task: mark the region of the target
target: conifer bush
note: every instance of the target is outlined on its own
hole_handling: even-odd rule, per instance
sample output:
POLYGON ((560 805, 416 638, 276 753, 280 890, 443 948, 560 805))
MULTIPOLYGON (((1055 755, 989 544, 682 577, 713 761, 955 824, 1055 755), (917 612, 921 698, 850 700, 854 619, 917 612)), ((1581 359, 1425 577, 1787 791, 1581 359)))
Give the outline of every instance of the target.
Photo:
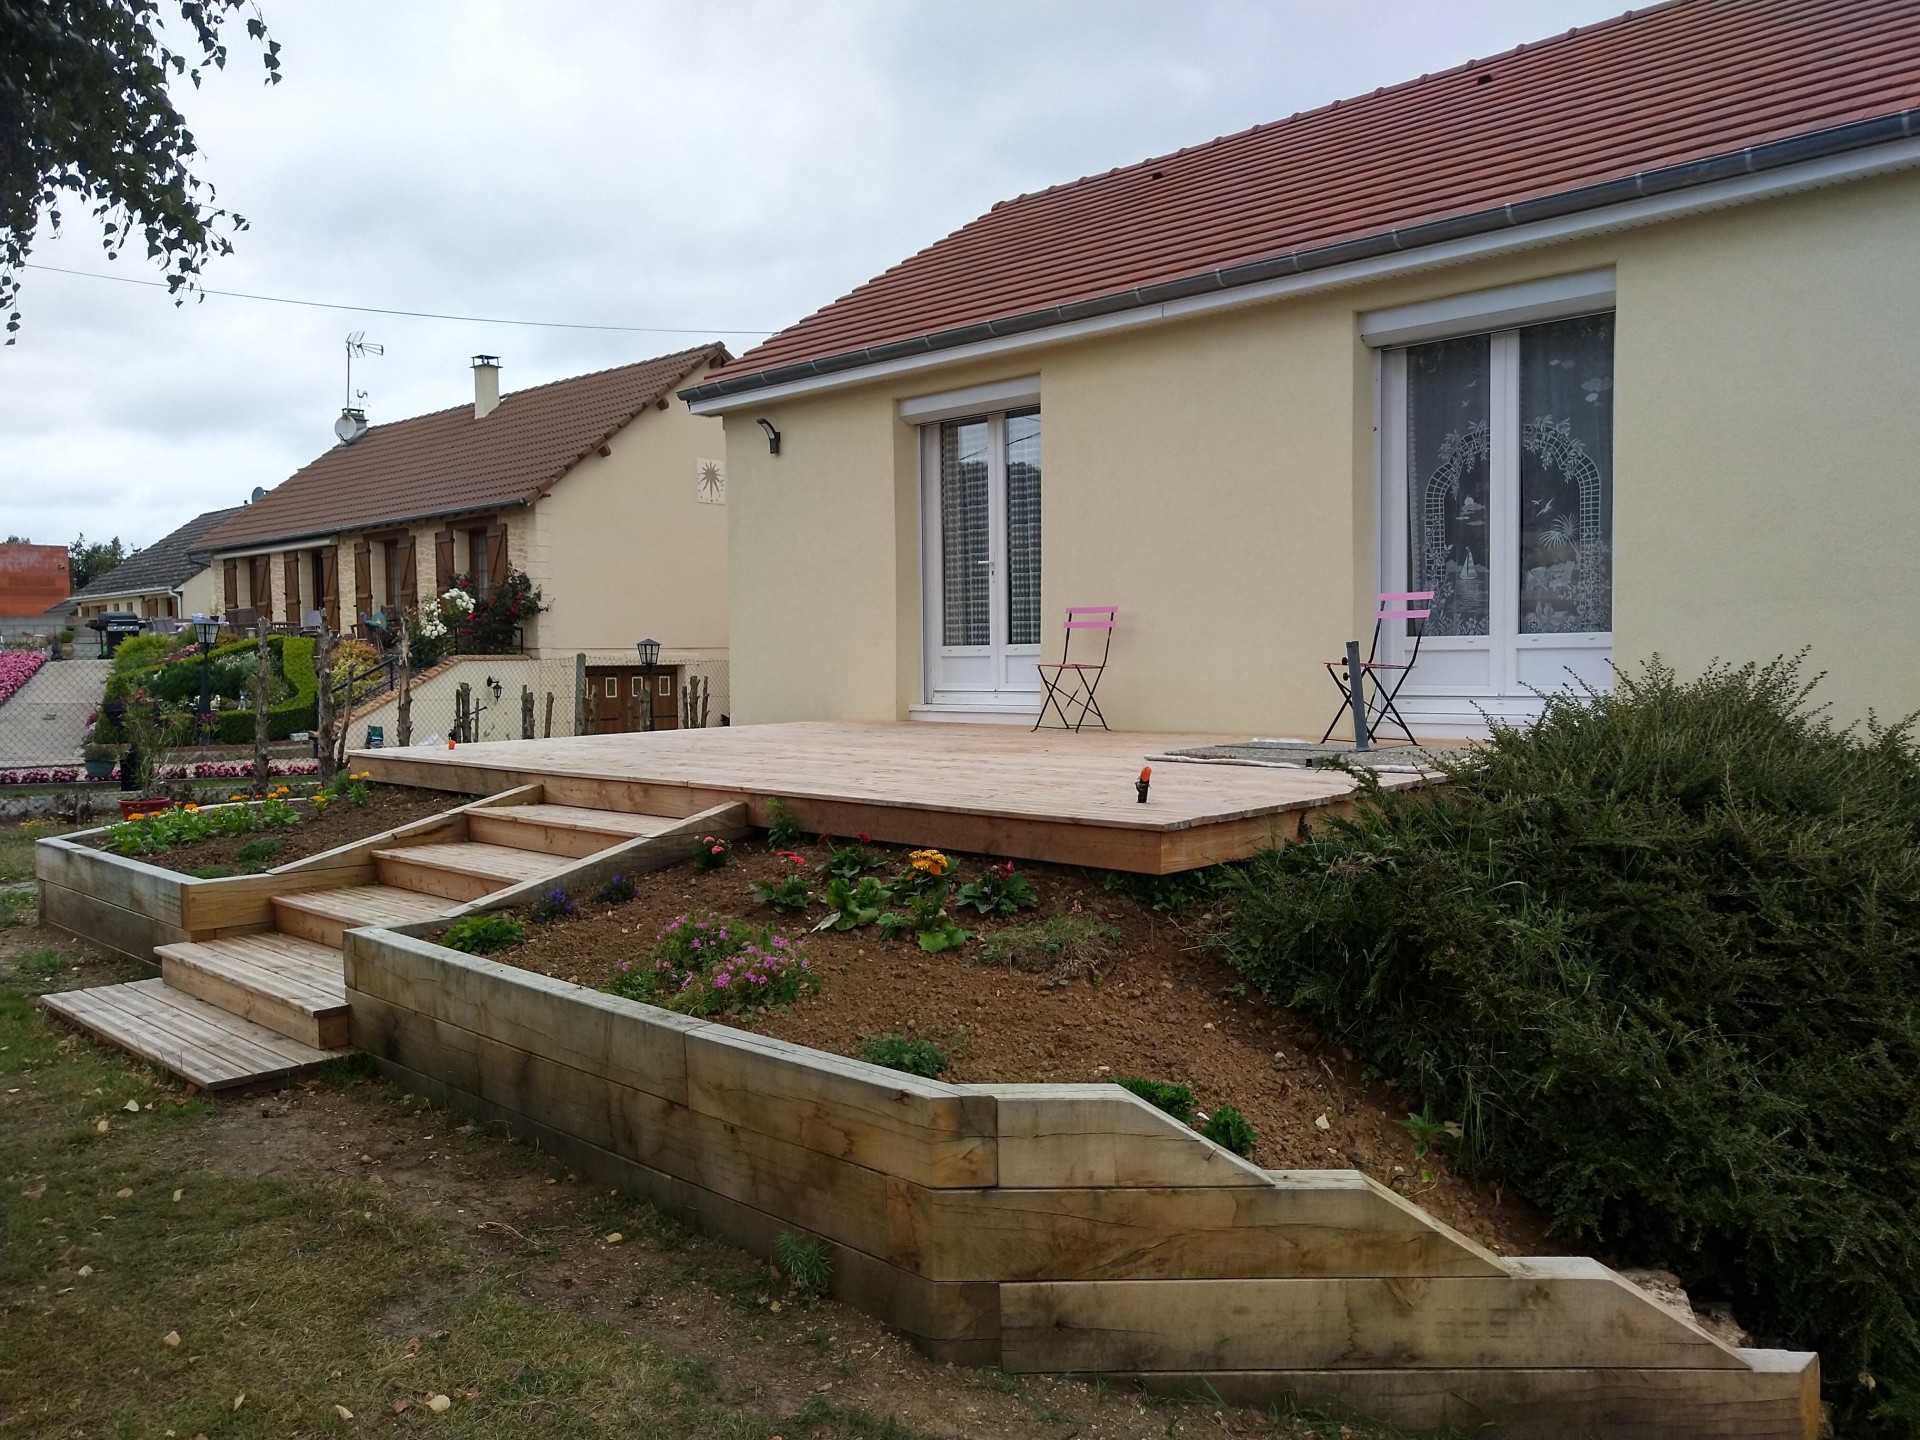
POLYGON ((1603 695, 1550 699, 1536 726, 1503 728, 1433 788, 1389 792, 1367 782, 1356 814, 1236 870, 1230 910, 1218 939, 1235 965, 1271 1000, 1293 1006, 1419 1098, 1426 1112, 1459 1119, 1454 1164, 1504 1176, 1550 1214, 1557 1233, 1678 1271, 1695 1296, 1728 1299, 1761 1342, 1818 1349, 1840 1434, 1920 1436, 1920 759, 1910 723, 1840 730, 1813 707, 1798 658, 1713 668, 1690 682, 1656 661, 1603 695))

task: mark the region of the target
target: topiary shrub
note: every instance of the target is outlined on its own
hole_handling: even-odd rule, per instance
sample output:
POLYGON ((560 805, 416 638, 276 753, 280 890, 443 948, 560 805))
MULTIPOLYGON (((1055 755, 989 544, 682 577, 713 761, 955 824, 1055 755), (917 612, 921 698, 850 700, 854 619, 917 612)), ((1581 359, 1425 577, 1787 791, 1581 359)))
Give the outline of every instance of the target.
POLYGON ((1366 783, 1354 816, 1240 869, 1221 942, 1235 965, 1271 1000, 1293 1006, 1421 1099, 1425 1113, 1459 1117, 1458 1166, 1500 1173, 1550 1214, 1557 1232, 1676 1270, 1695 1293, 1727 1300, 1765 1342, 1817 1348, 1841 1434, 1920 1435, 1920 859, 1920 758, 1908 728, 1838 731, 1812 709, 1797 659, 1678 678, 1657 661, 1602 696, 1550 699, 1533 728, 1505 729, 1430 790, 1386 792, 1366 783))

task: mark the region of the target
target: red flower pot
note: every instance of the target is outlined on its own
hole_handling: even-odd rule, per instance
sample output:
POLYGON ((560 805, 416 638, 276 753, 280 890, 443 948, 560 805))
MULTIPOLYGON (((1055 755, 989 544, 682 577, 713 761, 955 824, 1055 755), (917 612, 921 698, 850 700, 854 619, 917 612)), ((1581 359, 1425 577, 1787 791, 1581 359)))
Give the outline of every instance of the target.
POLYGON ((139 814, 146 814, 165 809, 175 808, 179 802, 163 798, 123 797, 118 798, 118 803, 123 819, 139 814))

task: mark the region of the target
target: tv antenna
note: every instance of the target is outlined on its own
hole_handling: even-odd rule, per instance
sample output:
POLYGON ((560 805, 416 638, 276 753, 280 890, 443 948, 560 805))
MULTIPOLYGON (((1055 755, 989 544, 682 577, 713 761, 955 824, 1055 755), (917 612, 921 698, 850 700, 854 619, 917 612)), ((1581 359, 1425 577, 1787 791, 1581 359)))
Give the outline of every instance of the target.
POLYGON ((360 408, 358 402, 367 399, 367 392, 354 390, 352 378, 352 368, 354 359, 370 356, 380 356, 384 354, 384 345, 364 340, 364 330, 350 333, 345 341, 347 390, 346 409, 351 410, 360 408))

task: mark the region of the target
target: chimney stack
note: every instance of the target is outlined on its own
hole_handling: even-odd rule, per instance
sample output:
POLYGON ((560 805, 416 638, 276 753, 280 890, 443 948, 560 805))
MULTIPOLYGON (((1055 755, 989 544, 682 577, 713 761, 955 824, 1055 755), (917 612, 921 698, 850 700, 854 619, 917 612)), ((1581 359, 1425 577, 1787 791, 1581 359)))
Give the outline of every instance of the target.
POLYGON ((497 356, 481 354, 473 357, 472 364, 474 380, 474 415, 476 420, 483 419, 500 404, 499 376, 500 362, 497 356))

